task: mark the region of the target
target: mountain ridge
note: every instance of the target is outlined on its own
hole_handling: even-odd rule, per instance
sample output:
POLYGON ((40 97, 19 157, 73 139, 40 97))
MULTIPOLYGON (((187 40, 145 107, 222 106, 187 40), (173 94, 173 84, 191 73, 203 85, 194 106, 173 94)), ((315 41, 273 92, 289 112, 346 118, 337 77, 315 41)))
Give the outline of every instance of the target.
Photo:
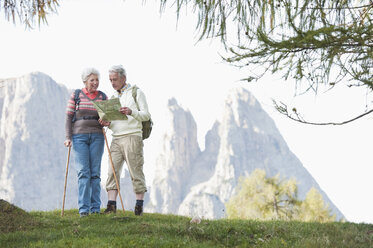
MULTIPOLYGON (((231 196, 239 177, 247 175, 255 168, 264 168, 270 177, 279 173, 288 177, 296 173, 300 178, 300 195, 304 196, 310 187, 315 185, 323 195, 325 201, 330 204, 338 217, 342 218, 343 214, 334 205, 294 154, 290 150, 273 121, 261 107, 258 101, 246 89, 238 88, 233 90, 225 101, 222 117, 214 123, 212 127, 205 135, 205 148, 201 151, 197 139, 197 124, 192 114, 180 107, 175 98, 169 100, 167 118, 171 124, 162 138, 162 150, 156 163, 155 179, 149 190, 149 200, 145 210, 150 212, 171 213, 183 215, 199 215, 208 218, 221 218, 225 216, 224 202, 231 196)), ((0 197, 26 210, 51 210, 61 207, 66 161, 67 150, 63 145, 65 111, 67 100, 71 93, 65 86, 58 84, 46 74, 41 72, 32 72, 21 77, 1 80, 0 99, 0 197)), ((70 160, 70 169, 67 190, 66 208, 77 208, 77 183, 72 156, 70 160)), ((125 204, 126 209, 131 209, 134 199, 129 182, 129 177, 126 173, 125 180, 121 181, 122 188, 126 191, 125 204)), ((107 194, 103 188, 101 196, 104 206, 107 194)))
MULTIPOLYGON (((344 218, 339 209, 335 206, 295 155, 290 150, 272 119, 262 108, 260 104, 250 92, 240 87, 231 90, 226 99, 221 119, 215 123, 211 129, 206 133, 205 150, 199 152, 194 161, 184 164, 187 170, 192 171, 191 175, 182 182, 189 194, 184 194, 176 190, 179 185, 171 181, 153 181, 152 190, 175 189, 171 191, 162 191, 166 194, 179 194, 183 200, 180 204, 178 203, 167 209, 178 209, 170 212, 159 206, 155 209, 150 206, 149 211, 160 211, 164 213, 170 213, 191 216, 196 214, 208 218, 225 218, 225 204, 232 195, 240 177, 249 175, 254 169, 259 168, 265 170, 268 176, 274 176, 279 174, 284 178, 295 177, 298 183, 300 198, 304 199, 306 194, 311 187, 315 187, 323 195, 324 201, 330 205, 333 212, 340 219, 344 218)), ((164 140, 164 148, 171 139, 173 143, 184 142, 176 133, 196 133, 196 127, 191 126, 186 129, 171 133, 175 128, 184 126, 180 123, 167 131, 168 138, 164 140)), ((177 175, 166 169, 178 166, 176 161, 158 160, 155 168, 161 166, 168 174, 165 178, 173 178, 177 175)), ((154 194, 150 196, 151 206, 163 201, 154 194)), ((185 119, 178 116, 176 112, 170 111, 171 119, 181 121, 185 119)), ((168 150, 162 150, 160 157, 169 157, 168 150)), ((188 112, 179 107, 179 112, 183 117, 188 112)), ((177 151, 173 151, 172 157, 178 156, 177 151)), ((195 146, 199 145, 196 140, 195 146)), ((193 116, 188 117, 193 120, 193 116)))

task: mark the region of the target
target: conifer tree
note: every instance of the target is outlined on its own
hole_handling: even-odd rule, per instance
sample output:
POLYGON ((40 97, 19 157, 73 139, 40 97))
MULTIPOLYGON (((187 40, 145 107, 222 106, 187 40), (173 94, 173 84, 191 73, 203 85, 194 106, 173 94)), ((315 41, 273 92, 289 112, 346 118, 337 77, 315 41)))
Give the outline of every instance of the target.
POLYGON ((330 211, 329 207, 325 204, 321 195, 315 188, 311 188, 309 192, 307 193, 306 198, 300 205, 299 214, 300 215, 296 218, 303 221, 318 222, 327 222, 334 221, 336 220, 336 216, 331 214, 330 211))
POLYGON ((255 169, 249 177, 241 177, 235 194, 228 202, 226 206, 228 218, 252 219, 271 220, 275 219, 278 220, 288 220, 292 219, 296 210, 298 204, 297 201, 297 188, 295 180, 281 181, 279 175, 267 179, 265 171, 264 170, 255 169))
POLYGON ((331 214, 329 207, 325 204, 321 195, 314 187, 307 194, 306 199, 302 201, 298 199, 297 192, 297 183, 295 179, 285 180, 281 180, 279 175, 272 177, 266 177, 265 170, 256 169, 247 177, 241 177, 234 194, 226 204, 227 217, 231 219, 248 219, 271 220, 289 220, 310 221, 321 222, 336 221, 336 216, 331 214))
MULTIPOLYGON (((373 25, 372 20, 373 4, 371 0, 350 1, 326 0, 234 0, 230 1, 200 0, 160 0, 163 10, 168 2, 172 2, 179 14, 185 6, 193 5, 192 10, 198 13, 198 22, 197 27, 200 31, 200 38, 219 37, 233 55, 225 60, 245 68, 250 65, 264 65, 264 72, 268 71, 272 72, 283 71, 285 78, 292 77, 298 80, 309 79, 310 89, 317 91, 317 83, 327 83, 334 85, 346 77, 352 83, 356 85, 365 85, 373 90, 373 77, 372 73, 373 61, 373 25), (331 73, 333 66, 337 73, 331 73), (232 34, 236 36, 232 40, 232 34)), ((248 80, 257 79, 257 76, 247 77, 248 80)))
MULTIPOLYGON (((332 90, 337 84, 343 83, 349 86, 366 88, 369 93, 373 90, 373 1, 369 0, 352 1, 326 0, 240 0, 225 1, 205 0, 161 0, 161 9, 164 10, 168 4, 175 7, 179 15, 184 9, 194 11, 198 15, 197 29, 200 35, 200 39, 219 38, 225 46, 228 52, 224 58, 227 62, 247 70, 247 81, 257 80, 267 73, 280 73, 285 80, 292 78, 297 82, 296 90, 296 94, 301 94, 308 90, 317 93, 322 84, 332 90), (303 92, 297 92, 298 88, 303 92)), ((303 120, 297 112, 289 111, 284 103, 277 109, 282 113, 300 122, 311 124, 317 124, 303 120)), ((363 114, 351 119, 352 121, 373 112, 367 110, 363 114)), ((344 124, 350 121, 338 123, 331 122, 322 124, 344 124)))
POLYGON ((12 20, 15 24, 19 19, 19 22, 24 24, 29 28, 33 27, 35 23, 35 19, 37 19, 38 23, 44 22, 47 23, 47 15, 52 12, 56 12, 56 9, 59 4, 59 0, 0 0, 0 12, 4 12, 5 16, 8 21, 12 20))

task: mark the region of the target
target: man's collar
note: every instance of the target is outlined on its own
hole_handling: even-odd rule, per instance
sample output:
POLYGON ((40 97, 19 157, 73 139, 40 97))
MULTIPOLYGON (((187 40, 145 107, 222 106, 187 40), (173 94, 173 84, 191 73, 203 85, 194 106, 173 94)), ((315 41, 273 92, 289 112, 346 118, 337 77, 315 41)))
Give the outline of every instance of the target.
POLYGON ((121 89, 117 90, 119 96, 121 96, 123 93, 125 91, 131 87, 131 85, 129 84, 125 84, 121 89))

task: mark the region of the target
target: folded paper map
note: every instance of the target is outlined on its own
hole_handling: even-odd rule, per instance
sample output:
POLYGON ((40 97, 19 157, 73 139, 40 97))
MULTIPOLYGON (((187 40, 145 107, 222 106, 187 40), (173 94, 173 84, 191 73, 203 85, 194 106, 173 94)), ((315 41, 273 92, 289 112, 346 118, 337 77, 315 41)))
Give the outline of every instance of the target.
POLYGON ((92 101, 98 113, 100 118, 104 121, 124 120, 128 119, 126 115, 120 113, 119 110, 121 106, 119 99, 120 98, 113 98, 113 99, 101 101, 97 102, 98 101, 92 101))

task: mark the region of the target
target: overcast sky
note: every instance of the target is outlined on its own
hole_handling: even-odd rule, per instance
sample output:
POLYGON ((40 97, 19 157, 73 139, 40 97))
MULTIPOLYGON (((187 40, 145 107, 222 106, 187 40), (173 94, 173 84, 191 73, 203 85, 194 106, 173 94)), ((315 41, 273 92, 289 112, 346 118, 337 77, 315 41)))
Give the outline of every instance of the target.
MULTIPOLYGON (((162 129, 165 125, 164 118, 168 99, 175 97, 181 106, 191 111, 198 125, 198 137, 202 150, 205 135, 220 114, 225 95, 231 87, 242 86, 251 91, 274 120, 290 148, 349 221, 373 223, 373 202, 372 193, 373 185, 372 146, 373 134, 372 130, 373 118, 369 116, 346 126, 318 127, 298 124, 282 116, 275 111, 272 104, 272 98, 286 102, 289 106, 295 106, 307 118, 312 121, 341 121, 354 116, 366 110, 366 105, 372 107, 372 97, 366 95, 366 90, 343 87, 339 87, 331 91, 321 90, 322 95, 307 94, 301 97, 294 97, 294 82, 281 80, 280 75, 268 75, 256 83, 240 83, 239 79, 245 76, 245 72, 222 62, 218 53, 223 51, 219 41, 205 41, 197 43, 195 28, 195 16, 191 13, 182 16, 177 29, 174 9, 169 9, 161 17, 158 5, 150 1, 143 7, 141 1, 99 0, 87 1, 67 0, 62 2, 57 14, 49 16, 47 24, 33 30, 25 30, 24 26, 6 22, 1 15, 0 28, 2 35, 0 42, 0 78, 19 76, 34 71, 40 71, 49 75, 56 81, 72 89, 82 87, 80 72, 84 67, 95 66, 101 73, 100 89, 110 95, 112 91, 107 72, 109 67, 114 64, 123 64, 127 70, 128 82, 137 84, 146 94, 155 126, 151 138, 145 141, 145 171, 148 185, 152 182, 156 154, 161 144, 162 129)), ((103 170, 103 182, 106 178, 106 174, 103 170)))

